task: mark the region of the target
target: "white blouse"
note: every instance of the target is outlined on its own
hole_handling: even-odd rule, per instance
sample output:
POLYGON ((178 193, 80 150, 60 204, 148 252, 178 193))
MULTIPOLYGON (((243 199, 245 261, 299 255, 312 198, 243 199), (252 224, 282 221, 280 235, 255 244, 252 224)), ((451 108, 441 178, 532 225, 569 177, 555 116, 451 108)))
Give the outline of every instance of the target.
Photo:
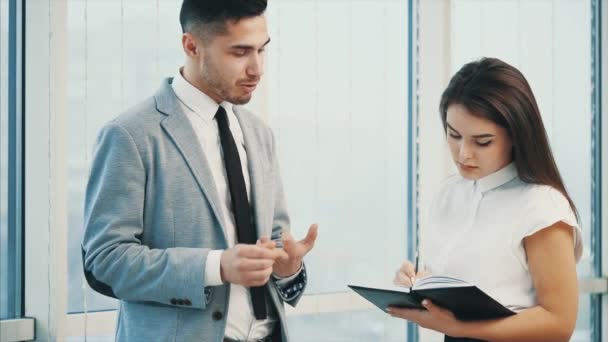
POLYGON ((420 265, 427 268, 432 274, 449 276, 464 280, 475 285, 504 305, 515 311, 519 311, 537 305, 536 294, 528 267, 526 255, 523 244, 524 238, 561 221, 573 227, 575 235, 573 250, 577 262, 582 254, 581 230, 565 196, 550 186, 525 183, 518 178, 515 165, 512 163, 503 169, 476 181, 467 180, 458 175, 450 177, 445 181, 431 203, 428 214, 428 226, 422 228, 420 239, 420 265))

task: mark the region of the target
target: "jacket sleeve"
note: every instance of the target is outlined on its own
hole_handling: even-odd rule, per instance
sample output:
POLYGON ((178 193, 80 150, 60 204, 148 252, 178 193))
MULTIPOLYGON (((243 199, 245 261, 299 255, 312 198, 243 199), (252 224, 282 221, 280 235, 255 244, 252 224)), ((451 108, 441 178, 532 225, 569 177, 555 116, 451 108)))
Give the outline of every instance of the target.
POLYGON ((92 288, 100 293, 128 301, 138 301, 153 302, 174 306, 185 306, 204 309, 206 301, 204 271, 208 249, 180 248, 152 249, 142 244, 142 237, 145 233, 144 214, 147 175, 145 165, 135 141, 130 133, 116 122, 111 122, 102 129, 98 137, 85 197, 84 224, 84 235, 82 249, 84 271, 87 279, 92 288))
POLYGON ((287 282, 283 281, 283 280, 272 277, 274 283, 280 298, 285 302, 295 307, 300 299, 304 292, 305 287, 307 283, 307 277, 306 266, 303 264, 301 269, 295 277, 294 279, 287 282))

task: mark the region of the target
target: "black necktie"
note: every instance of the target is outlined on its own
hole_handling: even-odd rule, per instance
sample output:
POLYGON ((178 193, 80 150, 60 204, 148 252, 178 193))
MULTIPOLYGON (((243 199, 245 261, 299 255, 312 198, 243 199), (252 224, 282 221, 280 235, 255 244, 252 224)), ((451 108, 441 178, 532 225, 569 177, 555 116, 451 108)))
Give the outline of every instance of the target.
MULTIPOLYGON (((250 208, 248 200, 246 186, 241 166, 239 154, 233 137, 230 131, 227 113, 223 107, 219 106, 215 116, 218 123, 220 137, 228 180, 234 217, 235 221, 238 242, 246 244, 255 244, 257 240, 255 228, 252 222, 250 208)), ((250 290, 255 317, 259 320, 267 318, 267 316, 264 287, 251 287, 250 290)))

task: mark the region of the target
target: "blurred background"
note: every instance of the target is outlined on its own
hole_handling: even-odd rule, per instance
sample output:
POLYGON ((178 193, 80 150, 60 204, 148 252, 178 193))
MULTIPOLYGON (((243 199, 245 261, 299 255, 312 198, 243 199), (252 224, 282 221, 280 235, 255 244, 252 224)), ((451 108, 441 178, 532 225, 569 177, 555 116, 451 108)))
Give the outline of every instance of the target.
MULTIPOLYGON (((601 228, 607 226, 608 125, 606 84, 608 80, 608 2, 604 0, 271 0, 266 14, 272 41, 267 50, 266 73, 249 107, 272 127, 278 140, 280 164, 295 236, 303 236, 311 222, 320 223, 320 240, 307 260, 310 283, 298 307, 287 312, 293 341, 442 341, 441 337, 388 316, 349 291, 347 283, 388 284, 401 263, 415 254, 417 235, 424 230, 424 210, 441 179, 455 171, 448 156, 438 112, 439 97, 452 74, 466 63, 484 56, 497 57, 520 69, 533 87, 559 168, 581 216, 586 251, 578 266, 581 289, 578 322, 572 341, 604 341, 608 335, 605 295, 608 289, 604 246, 608 244, 601 228)), ((164 77, 173 77, 184 62, 178 16, 181 0, 0 0, 0 313, 1 341, 113 341, 117 302, 91 291, 83 277, 80 250, 84 192, 96 135, 102 125, 125 110, 154 94, 164 77)))

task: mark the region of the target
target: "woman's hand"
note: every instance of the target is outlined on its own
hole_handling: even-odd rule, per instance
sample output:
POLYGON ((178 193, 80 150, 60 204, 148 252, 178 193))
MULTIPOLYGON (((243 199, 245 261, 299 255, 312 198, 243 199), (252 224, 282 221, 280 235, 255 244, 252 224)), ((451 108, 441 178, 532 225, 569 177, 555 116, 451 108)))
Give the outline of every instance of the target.
POLYGON ((453 313, 436 305, 426 298, 422 303, 426 310, 418 309, 408 309, 402 308, 390 307, 386 310, 391 316, 401 318, 415 323, 424 328, 431 329, 453 337, 461 337, 462 325, 462 321, 456 319, 453 313))
POLYGON ((422 270, 417 273, 415 272, 415 268, 413 264, 409 261, 405 261, 401 266, 396 272, 393 282, 396 286, 410 287, 414 284, 415 280, 430 274, 430 273, 425 270, 422 270))

